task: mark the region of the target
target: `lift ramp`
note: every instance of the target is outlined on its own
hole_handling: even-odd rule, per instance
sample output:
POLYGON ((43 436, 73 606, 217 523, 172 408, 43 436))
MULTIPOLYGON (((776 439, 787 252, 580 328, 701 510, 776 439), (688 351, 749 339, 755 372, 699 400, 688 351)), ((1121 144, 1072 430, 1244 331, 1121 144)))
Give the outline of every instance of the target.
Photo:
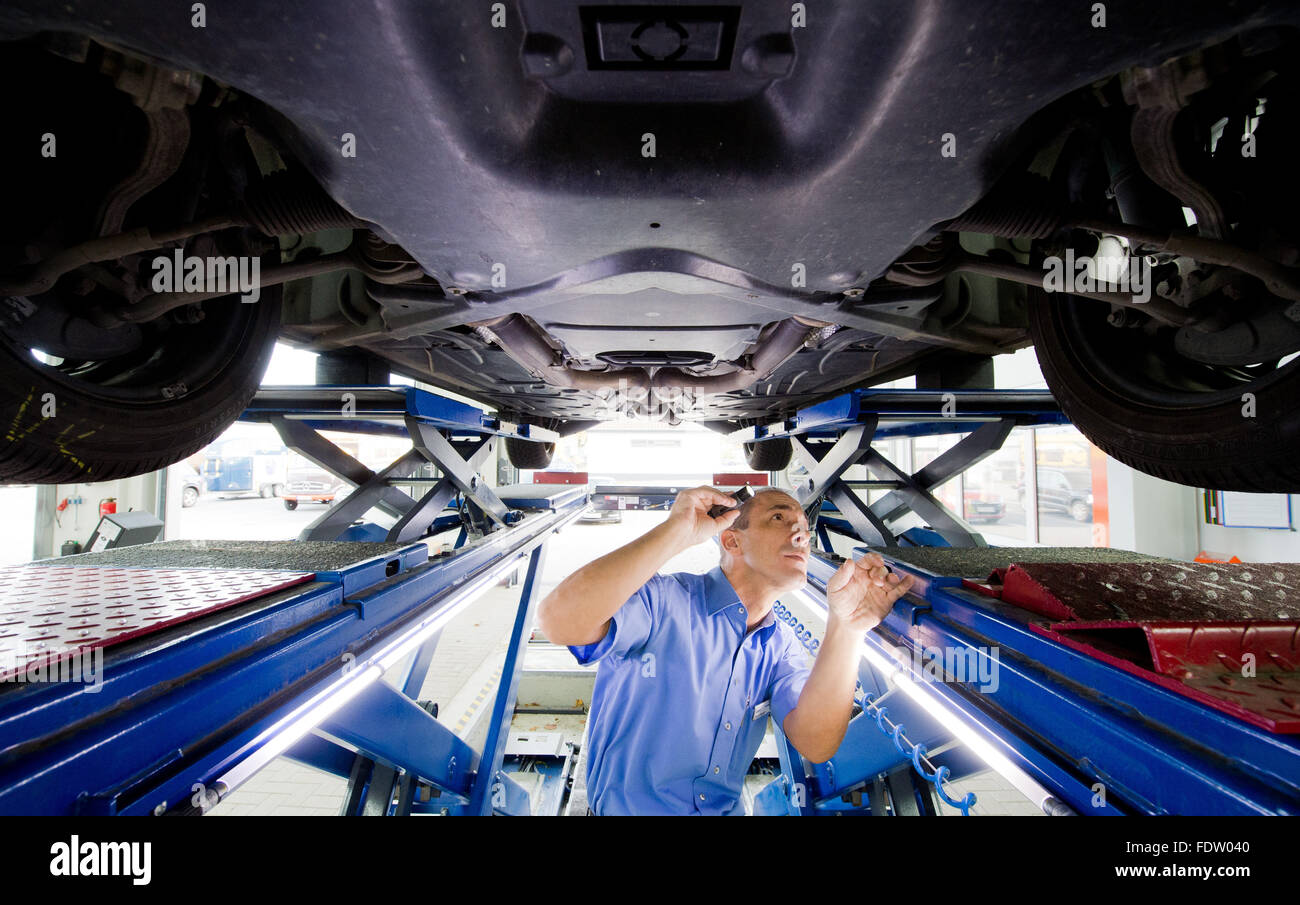
MULTIPOLYGON (((289 443, 357 488, 293 542, 168 542, 35 563, 8 571, 0 643, 31 642, 13 668, 103 654, 98 687, 72 682, 0 683, 0 812, 83 814, 204 813, 281 754, 348 779, 347 814, 573 813, 570 781, 581 789, 581 749, 545 730, 565 703, 548 701, 522 667, 528 649, 546 647, 530 633, 547 542, 583 512, 595 490, 583 485, 487 486, 477 471, 501 436, 537 438, 527 429, 410 388, 280 388, 259 396, 245 417, 273 425, 289 443), (443 625, 511 573, 521 577, 507 654, 472 747, 417 698, 443 625), (413 451, 382 470, 368 469, 322 436, 338 429, 409 434, 413 451), (455 542, 436 552, 430 540, 455 533, 455 542), (526 719, 544 707, 548 721, 531 728, 526 719)), ((1160 611, 1158 598, 1130 607, 1160 573, 1193 566, 1117 550, 995 547, 933 495, 938 484, 995 451, 1017 425, 1066 423, 1050 396, 1025 391, 862 391, 752 430, 752 439, 789 437, 806 473, 795 489, 818 538, 805 587, 779 601, 775 610, 815 658, 826 621, 825 583, 841 562, 834 549, 879 552, 894 571, 915 575, 915 587, 863 641, 856 712, 840 750, 826 764, 807 763, 776 727, 750 776, 754 814, 935 815, 979 810, 961 780, 992 770, 1043 814, 1284 814, 1300 812, 1300 738, 1290 727, 1296 664, 1293 566, 1212 566, 1200 586, 1284 593, 1285 610, 1160 611), (968 435, 937 460, 915 473, 888 461, 871 441, 940 431, 968 435), (1265 723, 1229 706, 1262 692, 1265 723), (846 477, 857 463, 867 467, 866 481, 846 477), (1253 674, 1241 671, 1247 653, 1257 654, 1253 674), (870 503, 862 489, 884 490, 870 503)), ((667 508, 676 488, 600 488, 638 500, 637 508, 667 508)), ((570 706, 575 728, 586 719, 579 699, 570 706)))
POLYGON ((825 764, 809 764, 782 738, 781 775, 758 797, 758 814, 929 814, 973 811, 978 796, 953 792, 957 780, 991 770, 1044 814, 1290 814, 1300 812, 1300 735, 1296 734, 1300 623, 1295 592, 1300 569, 1290 563, 1199 566, 1107 548, 995 547, 933 495, 935 487, 996 451, 1016 426, 1067 423, 1049 395, 1032 391, 856 391, 777 424, 752 429, 752 440, 788 437, 807 474, 794 488, 818 540, 805 588, 781 600, 776 609, 815 656, 826 621, 825 583, 843 561, 834 548, 879 553, 896 573, 914 575, 915 586, 863 643, 856 713, 838 753, 825 764), (872 441, 937 433, 967 434, 927 467, 911 473, 886 459, 872 441), (868 480, 847 480, 849 467, 865 465, 868 480), (873 502, 859 491, 884 489, 873 502))
POLYGON ((303 452, 356 487, 295 542, 172 541, 73 556, 4 569, 6 589, 0 599, 0 660, 10 681, 0 684, 0 814, 161 814, 206 812, 277 756, 287 756, 351 780, 346 813, 528 814, 528 795, 501 769, 521 651, 535 606, 546 544, 586 508, 585 487, 490 486, 477 472, 500 437, 530 437, 529 428, 502 424, 478 410, 413 388, 277 388, 261 392, 244 417, 270 423, 303 452), (511 574, 522 574, 512 656, 482 746, 472 749, 416 699, 443 626, 511 574), (401 433, 412 436, 414 449, 387 468, 373 472, 321 435, 320 430, 401 433), (73 663, 92 666, 75 681, 42 680, 73 663), (456 541, 436 553, 425 539, 456 531, 456 541), (392 524, 360 521, 371 510, 392 524), (428 487, 412 496, 395 485, 428 487))

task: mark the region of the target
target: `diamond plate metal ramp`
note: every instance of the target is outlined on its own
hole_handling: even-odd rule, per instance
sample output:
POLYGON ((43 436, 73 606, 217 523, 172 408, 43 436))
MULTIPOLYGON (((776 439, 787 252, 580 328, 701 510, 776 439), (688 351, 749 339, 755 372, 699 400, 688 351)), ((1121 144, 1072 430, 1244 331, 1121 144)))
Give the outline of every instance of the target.
POLYGON ((314 572, 229 569, 159 569, 22 565, 0 568, 0 681, 5 681, 40 664, 51 666, 76 654, 121 643, 313 579, 314 572))
POLYGON ((1300 564, 1204 564, 1172 562, 1094 563, 1016 563, 992 573, 987 588, 968 581, 966 587, 990 593, 1050 621, 1032 623, 1029 628, 1066 646, 1279 735, 1300 733, 1300 564))

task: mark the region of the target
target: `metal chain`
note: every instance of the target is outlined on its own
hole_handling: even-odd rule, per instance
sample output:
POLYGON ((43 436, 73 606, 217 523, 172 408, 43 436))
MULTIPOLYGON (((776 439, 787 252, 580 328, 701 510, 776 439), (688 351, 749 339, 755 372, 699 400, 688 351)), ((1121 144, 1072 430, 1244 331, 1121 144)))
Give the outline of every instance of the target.
POLYGON ((776 618, 786 623, 795 629, 796 637, 811 654, 816 655, 820 645, 820 640, 815 638, 810 630, 804 627, 792 613, 779 602, 776 602, 773 607, 773 612, 776 618))
MULTIPOLYGON (((904 757, 909 758, 914 769, 922 778, 933 785, 939 798, 949 806, 960 810, 963 816, 968 816, 977 799, 976 794, 968 792, 961 800, 953 800, 943 788, 951 771, 945 766, 937 767, 928 759, 926 746, 912 742, 906 737, 904 725, 893 723, 888 717, 888 708, 880 707, 873 699, 873 695, 864 694, 860 682, 855 690, 855 701, 866 714, 873 715, 879 729, 894 742, 895 746, 904 757)), ((790 610, 777 601, 772 608, 775 617, 794 628, 796 636, 808 651, 815 656, 820 644, 790 610)))

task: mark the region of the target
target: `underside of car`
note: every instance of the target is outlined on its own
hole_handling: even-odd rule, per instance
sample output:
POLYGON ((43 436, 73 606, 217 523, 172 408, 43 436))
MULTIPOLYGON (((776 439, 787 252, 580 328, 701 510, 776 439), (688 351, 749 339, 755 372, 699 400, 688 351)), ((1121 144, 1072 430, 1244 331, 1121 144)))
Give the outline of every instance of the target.
MULTIPOLYGON (((567 435, 619 417, 695 423, 726 433, 775 422, 845 391, 915 375, 918 388, 992 387, 992 356, 1034 345, 1047 383, 1077 428, 1113 458, 1172 481, 1229 490, 1300 491, 1300 224, 1295 171, 1300 9, 1280 2, 1043 5, 1029 2, 733 3, 422 2, 176 4, 10 0, 0 12, 0 65, 6 121, 5 214, 0 229, 1 482, 101 481, 161 468, 202 448, 238 416, 256 389, 277 339, 319 353, 319 383, 384 384, 396 372, 482 402, 508 420, 567 435)), ((751 466, 781 469, 790 452, 776 441, 751 444, 751 466)), ((516 464, 543 467, 549 454, 515 442, 516 464)))

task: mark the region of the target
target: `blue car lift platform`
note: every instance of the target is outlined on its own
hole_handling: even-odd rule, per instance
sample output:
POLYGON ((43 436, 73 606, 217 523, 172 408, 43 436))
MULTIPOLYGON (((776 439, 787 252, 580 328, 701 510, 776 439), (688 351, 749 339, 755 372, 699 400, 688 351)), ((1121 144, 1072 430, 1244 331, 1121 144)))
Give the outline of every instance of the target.
MULTIPOLYGON (((293 542, 167 542, 0 569, 0 656, 16 633, 46 647, 46 660, 95 649, 104 652, 100 682, 0 683, 0 814, 201 814, 280 754, 349 780, 343 814, 526 814, 529 796, 511 777, 503 757, 547 541, 588 505, 586 488, 559 484, 487 488, 476 473, 500 437, 550 438, 538 429, 500 423, 473 408, 411 388, 273 388, 259 393, 244 418, 272 424, 290 446, 356 487, 293 542), (525 572, 506 661, 481 749, 470 748, 416 699, 443 626, 482 593, 521 567, 525 572), (415 448, 386 468, 373 472, 319 434, 323 429, 410 435, 415 448), (454 550, 431 557, 425 537, 460 528, 454 550), (392 524, 357 522, 375 508, 392 524)), ((1300 812, 1300 736, 1270 730, 1151 680, 1143 669, 1063 643, 1061 625, 998 594, 990 574, 1069 562, 1076 591, 1113 584, 1109 570, 1169 562, 1111 549, 994 548, 934 496, 936 486, 995 451, 1017 425, 1066 423, 1049 394, 1026 391, 855 391, 776 424, 751 429, 754 440, 788 437, 807 472, 796 489, 818 537, 806 587, 780 600, 775 609, 815 657, 827 616, 825 584, 842 561, 831 544, 880 552, 894 571, 915 575, 914 588, 863 641, 858 709, 833 759, 812 765, 774 728, 779 756, 774 778, 754 799, 755 814, 934 815, 944 804, 969 814, 976 796, 956 794, 952 782, 991 769, 1046 814, 1290 814, 1300 812), (968 434, 926 468, 908 474, 870 446, 873 439, 944 432, 968 434), (862 486, 886 491, 870 504, 856 493, 862 486), (845 478, 854 464, 866 465, 870 480, 845 478)), ((1284 709, 1298 667, 1294 644, 1265 650, 1253 682, 1271 687, 1284 709)), ((637 508, 665 507, 673 495, 637 487, 637 508)), ((562 784, 569 759, 551 777, 562 784)))
MULTIPOLYGON (((1264 580, 1246 567, 1189 565, 1108 548, 995 548, 933 495, 935 487, 996 451, 1016 426, 1068 423, 1049 394, 1035 391, 866 391, 851 393, 805 410, 786 422, 751 429, 754 441, 787 437, 807 473, 794 487, 817 537, 806 587, 777 603, 776 610, 814 656, 827 618, 825 585, 844 559, 834 553, 832 534, 844 538, 855 556, 869 550, 881 554, 893 572, 914 575, 914 587, 863 641, 856 714, 836 755, 826 763, 811 765, 776 730, 781 774, 756 798, 756 814, 937 814, 940 802, 968 814, 977 796, 953 797, 950 782, 990 769, 1046 814, 1300 814, 1300 657, 1295 566, 1271 567, 1268 588, 1288 601, 1278 620, 1256 606, 1243 621, 1227 618, 1205 593, 1205 621, 1189 621, 1188 607, 1197 577, 1223 585, 1264 580), (1245 679, 1233 672, 1241 663, 1219 652, 1227 668, 1215 677, 1233 687, 1219 697, 1261 689, 1274 709, 1267 717, 1290 731, 1272 731, 1228 713, 1231 702, 1209 706, 1178 691, 1178 682, 1152 674, 1141 635, 1095 631, 1105 658, 1086 654, 1087 645, 1061 643, 1061 624, 998 596, 989 576, 1014 564, 1069 563, 1068 579, 1075 597, 1096 587, 1107 606, 1118 609, 1117 572, 1143 563, 1190 578, 1188 594, 1156 628, 1195 635, 1224 629, 1234 645, 1268 627, 1273 638, 1261 651, 1258 672, 1245 679), (960 432, 967 435, 924 468, 908 474, 871 446, 873 439, 960 432), (866 466, 870 479, 850 482, 844 475, 855 463, 866 466), (855 490, 879 488, 886 492, 869 504, 855 490)), ((1131 605, 1159 613, 1162 603, 1153 591, 1152 598, 1131 605)))
POLYGON ((166 542, 48 560, 1 570, 0 669, 10 681, 0 684, 0 814, 165 814, 205 812, 275 757, 284 755, 351 780, 344 814, 524 814, 529 796, 501 768, 520 664, 535 606, 547 542, 586 508, 586 488, 565 486, 489 487, 476 472, 501 437, 546 439, 545 431, 494 421, 477 409, 412 388, 271 388, 260 392, 243 417, 272 424, 291 446, 356 487, 292 542, 166 542), (415 698, 432 663, 441 628, 485 591, 522 569, 524 574, 510 648, 482 750, 471 749, 415 698), (414 449, 375 473, 322 436, 322 429, 410 435, 414 449), (75 661, 88 681, 23 682, 75 661), (455 549, 432 556, 422 538, 460 526, 455 549), (393 520, 389 526, 354 522, 373 507, 393 520), (395 484, 428 487, 413 497, 395 484))

